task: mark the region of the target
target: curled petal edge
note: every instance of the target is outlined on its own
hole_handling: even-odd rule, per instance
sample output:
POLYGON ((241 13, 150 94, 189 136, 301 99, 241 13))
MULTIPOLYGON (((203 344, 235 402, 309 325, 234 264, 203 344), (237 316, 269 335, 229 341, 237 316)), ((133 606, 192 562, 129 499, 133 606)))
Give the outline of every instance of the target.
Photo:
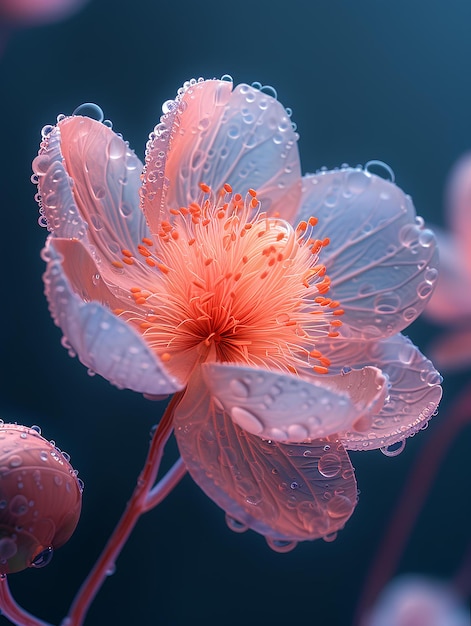
POLYGON ((73 290, 62 268, 62 257, 55 249, 51 240, 49 245, 43 252, 43 258, 48 262, 44 276, 45 292, 49 303, 50 311, 56 325, 60 327, 64 334, 64 344, 77 354, 78 358, 84 365, 100 375, 119 388, 126 388, 142 393, 159 396, 174 393, 183 388, 182 384, 167 372, 164 366, 135 331, 103 305, 95 301, 85 302, 73 290))

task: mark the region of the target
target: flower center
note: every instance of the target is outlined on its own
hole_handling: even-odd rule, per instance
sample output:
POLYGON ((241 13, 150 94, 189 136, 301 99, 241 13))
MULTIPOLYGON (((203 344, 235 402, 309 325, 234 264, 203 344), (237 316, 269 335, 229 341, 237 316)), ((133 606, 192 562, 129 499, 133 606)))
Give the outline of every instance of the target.
MULTIPOLYGON (((325 297, 330 285, 325 268, 319 261, 319 251, 330 242, 313 238, 312 233, 317 221, 313 216, 306 222, 300 222, 295 229, 287 222, 277 217, 269 217, 260 210, 260 204, 255 191, 250 189, 245 199, 227 184, 216 195, 206 184, 201 184, 201 198, 187 207, 170 210, 171 221, 162 221, 155 252, 152 239, 144 239, 138 249, 148 267, 154 268, 148 288, 132 287, 130 292, 135 304, 130 311, 116 311, 139 329, 149 344, 177 375, 186 376, 196 363, 208 360, 235 362, 296 372, 297 368, 311 366, 319 373, 326 373, 329 362, 315 347, 319 338, 338 336, 339 316, 343 313, 337 302, 325 297)), ((135 262, 129 251, 123 250, 122 262, 129 265, 135 262)))

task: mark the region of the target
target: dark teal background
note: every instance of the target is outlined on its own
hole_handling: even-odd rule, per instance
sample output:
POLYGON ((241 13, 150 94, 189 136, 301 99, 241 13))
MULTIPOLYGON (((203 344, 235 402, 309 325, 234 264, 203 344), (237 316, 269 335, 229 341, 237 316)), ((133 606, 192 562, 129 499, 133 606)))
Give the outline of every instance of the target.
MULTIPOLYGON (((443 193, 447 172, 455 160, 471 147, 471 4, 465 0, 430 1, 336 0, 239 0, 235 4, 216 0, 160 2, 153 0, 93 0, 69 21, 12 34, 0 62, 0 208, 1 212, 0 415, 6 421, 41 425, 43 434, 69 453, 85 484, 83 514, 76 534, 45 569, 11 576, 13 594, 27 609, 56 624, 63 618, 76 590, 94 562, 129 497, 147 450, 150 427, 159 419, 165 403, 151 403, 128 391, 118 391, 98 376, 91 378, 77 359, 70 359, 48 314, 41 278, 44 267, 38 256, 47 232, 38 226, 30 164, 38 149, 41 127, 89 100, 98 103, 142 159, 147 135, 158 121, 161 102, 173 97, 178 87, 190 77, 232 75, 235 83, 259 81, 276 87, 280 101, 291 108, 301 136, 299 144, 303 171, 382 159, 394 169, 397 183, 413 197, 418 213, 429 221, 443 225, 443 193)), ((271 553, 262 538, 252 533, 237 536, 226 527, 223 514, 187 477, 159 508, 143 517, 90 612, 86 625, 236 626, 302 624, 308 626, 349 626, 366 573, 414 460, 431 433, 450 416, 455 397, 469 385, 470 371, 445 378, 443 407, 428 429, 407 442, 405 451, 398 458, 387 458, 379 452, 351 453, 361 495, 355 514, 334 543, 317 542, 301 544, 292 554, 271 553)), ((443 466, 402 559, 399 569, 450 578, 458 567, 470 538, 470 431, 462 430, 443 466)), ((420 319, 407 332, 423 351, 440 329, 420 319)))

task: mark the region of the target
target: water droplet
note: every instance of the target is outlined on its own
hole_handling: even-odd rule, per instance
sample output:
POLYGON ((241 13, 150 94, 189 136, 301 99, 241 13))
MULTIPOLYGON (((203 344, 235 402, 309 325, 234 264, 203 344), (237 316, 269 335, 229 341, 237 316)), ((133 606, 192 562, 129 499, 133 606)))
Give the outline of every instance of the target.
POLYGON ((298 489, 299 485, 296 481, 294 481, 290 484, 290 488, 293 490, 294 490, 298 489))
POLYGON ((319 459, 318 464, 318 470, 320 474, 327 478, 331 478, 337 476, 341 472, 342 466, 340 457, 337 454, 329 453, 324 455, 319 459))
POLYGON ((83 103, 74 110, 72 114, 74 116, 85 116, 94 119, 99 122, 103 122, 104 118, 104 114, 102 109, 97 105, 93 103, 83 103))
POLYGON ((235 396, 242 398, 249 398, 249 388, 243 381, 236 379, 232 379, 229 384, 230 390, 235 396))
POLYGON ((48 547, 37 555, 32 561, 31 566, 35 568, 40 568, 44 567, 50 563, 52 559, 53 555, 53 547, 48 547))
POLYGON ((379 170, 379 175, 394 184, 395 178, 394 172, 391 167, 382 161, 378 160, 371 160, 366 163, 364 167, 365 171, 372 173, 376 173, 371 169, 379 170), (386 174, 386 176, 383 175, 386 174))
POLYGON ((231 408, 231 416, 234 421, 242 428, 252 434, 258 435, 265 429, 262 423, 257 417, 247 410, 240 407, 235 406, 231 408))
POLYGON ((111 564, 109 568, 106 571, 106 576, 113 576, 116 571, 116 566, 115 564, 111 564))
POLYGON ((48 453, 45 451, 41 451, 39 455, 41 461, 45 461, 44 462, 48 460, 48 453))
POLYGON ((269 547, 273 550, 280 553, 285 553, 293 550, 297 546, 298 542, 296 541, 274 539, 270 537, 265 537, 266 541, 269 547))
POLYGON ((399 455, 404 449, 406 444, 406 440, 404 439, 384 447, 380 448, 380 450, 385 456, 392 457, 399 455))
POLYGON ((10 467, 11 467, 15 468, 21 466, 23 462, 22 458, 18 455, 12 455, 14 456, 10 457, 9 463, 10 467))
POLYGON ((26 497, 18 494, 14 496, 10 502, 9 507, 8 507, 11 514, 15 516, 20 516, 25 514, 28 510, 28 501, 26 497))
POLYGON ((233 532, 240 533, 246 532, 248 530, 248 526, 244 523, 234 518, 228 514, 226 512, 225 520, 227 525, 233 532))

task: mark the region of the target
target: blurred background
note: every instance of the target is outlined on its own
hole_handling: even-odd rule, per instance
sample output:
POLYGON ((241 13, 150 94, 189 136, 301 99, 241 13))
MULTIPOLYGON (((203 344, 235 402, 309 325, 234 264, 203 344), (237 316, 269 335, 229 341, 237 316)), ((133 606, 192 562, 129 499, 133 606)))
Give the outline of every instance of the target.
MULTIPOLYGON (((125 507, 146 454, 151 426, 158 421, 166 403, 150 402, 129 391, 119 391, 98 376, 93 377, 60 346, 61 334, 49 317, 41 277, 44 267, 39 255, 47 232, 37 225, 38 211, 30 178, 32 160, 38 150, 41 128, 87 101, 97 102, 142 159, 147 135, 159 119, 162 101, 172 98, 186 79, 231 74, 235 83, 256 81, 276 87, 280 102, 289 107, 298 126, 303 172, 382 159, 394 169, 397 184, 413 197, 416 209, 428 222, 444 225, 443 196, 447 173, 456 159, 471 148, 471 4, 462 0, 396 0, 328 0, 240 0, 231 4, 216 0, 161 2, 154 0, 89 0, 65 20, 26 25, 3 9, 0 67, 0 118, 4 146, 0 153, 2 284, 0 315, 0 418, 42 426, 43 434, 69 453, 85 484, 82 516, 77 531, 46 568, 11 576, 12 593, 25 608, 57 625, 125 507)), ((367 573, 416 456, 437 427, 450 417, 455 399, 471 382, 471 370, 445 377, 441 410, 428 429, 408 441, 403 453, 391 459, 378 452, 351 453, 361 494, 355 513, 334 543, 305 543, 289 554, 274 554, 256 533, 234 534, 226 526, 223 513, 186 477, 162 505, 142 518, 90 612, 86 625, 280 625, 292 622, 349 626, 367 573)), ((471 504, 469 496, 471 433, 465 427, 453 443, 399 564, 398 572, 416 572, 449 580, 455 574, 470 539, 471 504)), ((406 332, 422 350, 443 330, 421 318, 406 332)), ((170 445, 168 465, 176 456, 170 445)))

